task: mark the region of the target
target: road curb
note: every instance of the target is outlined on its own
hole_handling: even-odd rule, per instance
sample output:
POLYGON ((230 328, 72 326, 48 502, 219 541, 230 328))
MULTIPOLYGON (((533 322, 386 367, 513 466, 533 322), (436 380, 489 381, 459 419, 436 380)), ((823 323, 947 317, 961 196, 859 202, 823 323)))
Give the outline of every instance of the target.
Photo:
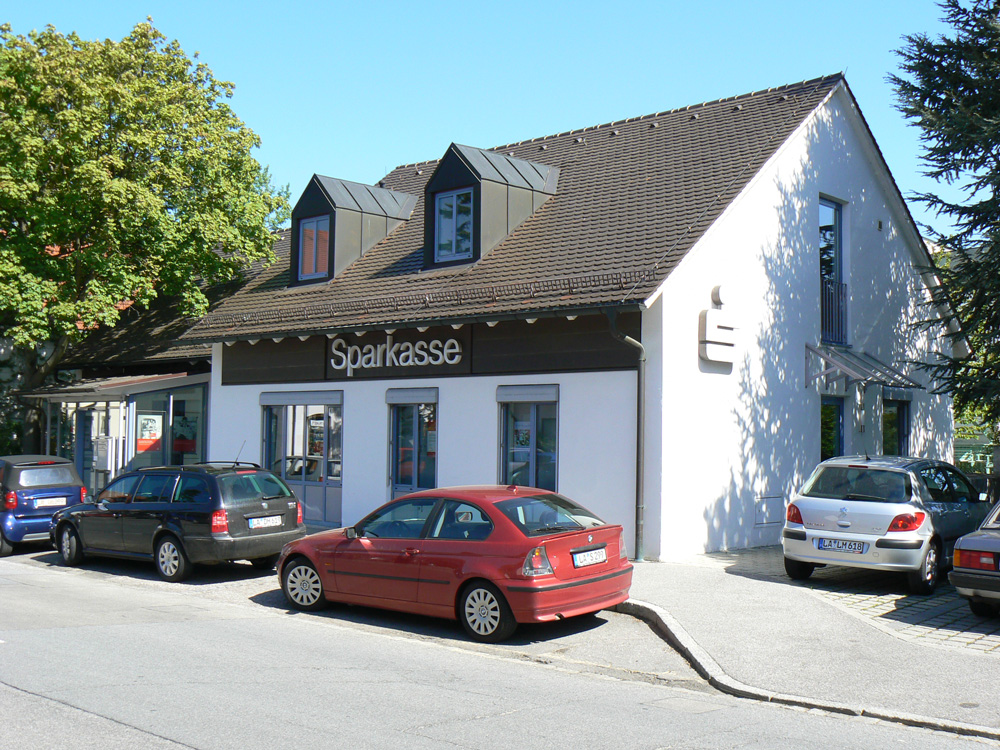
POLYGON ((728 676, 715 659, 696 642, 668 611, 654 604, 632 599, 614 607, 615 611, 638 618, 650 624, 657 633, 686 659, 700 676, 721 692, 738 697, 806 708, 812 708, 842 714, 868 717, 905 725, 1000 741, 1000 729, 914 715, 877 708, 868 708, 772 692, 743 683, 728 676))

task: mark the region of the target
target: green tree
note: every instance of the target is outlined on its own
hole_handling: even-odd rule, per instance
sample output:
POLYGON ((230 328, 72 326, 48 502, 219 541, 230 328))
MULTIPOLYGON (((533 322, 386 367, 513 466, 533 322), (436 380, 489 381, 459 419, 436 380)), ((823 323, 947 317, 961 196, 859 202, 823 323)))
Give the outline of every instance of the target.
POLYGON ((932 292, 938 309, 950 309, 951 330, 952 341, 963 335, 972 346, 974 356, 967 358, 942 355, 930 368, 945 390, 953 393, 957 408, 974 407, 988 423, 1000 421, 1000 84, 1000 3, 995 0, 946 0, 940 4, 951 31, 933 40, 923 33, 904 37, 905 45, 900 51, 902 75, 889 77, 896 89, 899 110, 920 128, 926 174, 938 180, 940 189, 916 196, 950 224, 950 229, 942 234, 928 229, 933 239, 946 249, 947 259, 938 269, 944 284, 932 292))
MULTIPOLYGON (((22 356, 30 365, 19 386, 37 388, 57 367, 71 344, 99 326, 114 326, 124 305, 148 306, 158 295, 177 297, 179 315, 202 315, 207 309, 205 286, 232 279, 253 262, 272 260, 273 231, 289 216, 288 190, 273 188, 269 173, 251 154, 261 141, 226 104, 235 89, 155 29, 151 22, 138 24, 122 41, 90 41, 49 28, 23 36, 13 34, 9 25, 0 26, 0 326, 14 347, 33 354, 44 341, 49 357, 22 356)), ((26 443, 38 439, 26 428, 26 443)))

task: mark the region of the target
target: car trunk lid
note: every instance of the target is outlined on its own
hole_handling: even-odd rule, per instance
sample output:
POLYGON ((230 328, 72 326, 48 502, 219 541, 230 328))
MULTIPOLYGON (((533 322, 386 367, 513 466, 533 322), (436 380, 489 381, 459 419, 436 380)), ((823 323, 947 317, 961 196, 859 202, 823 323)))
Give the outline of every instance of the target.
POLYGON ((544 547, 556 578, 560 580, 572 580, 618 569, 622 564, 620 553, 622 527, 617 525, 607 525, 559 534, 539 540, 539 545, 544 547))
POLYGON ((881 536, 887 533, 890 524, 898 515, 912 512, 912 506, 907 504, 864 501, 860 500, 807 497, 800 496, 794 501, 802 516, 803 524, 808 529, 881 536))
POLYGON ((276 477, 270 473, 250 470, 219 477, 228 524, 228 533, 233 537, 244 537, 297 529, 298 501, 292 492, 276 477))

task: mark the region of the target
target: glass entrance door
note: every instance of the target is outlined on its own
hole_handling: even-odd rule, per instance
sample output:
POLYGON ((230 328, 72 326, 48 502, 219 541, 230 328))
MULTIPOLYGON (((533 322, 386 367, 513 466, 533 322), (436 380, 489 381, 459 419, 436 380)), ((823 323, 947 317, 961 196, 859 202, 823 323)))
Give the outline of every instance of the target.
POLYGON ((437 447, 436 404, 398 404, 392 406, 392 437, 391 480, 393 497, 424 489, 436 488, 436 459, 437 447))

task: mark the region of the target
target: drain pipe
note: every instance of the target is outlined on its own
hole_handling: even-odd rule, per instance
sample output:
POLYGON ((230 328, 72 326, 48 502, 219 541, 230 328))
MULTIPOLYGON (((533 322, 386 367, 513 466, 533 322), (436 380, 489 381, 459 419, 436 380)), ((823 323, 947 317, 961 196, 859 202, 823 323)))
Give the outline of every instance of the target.
POLYGON ((617 340, 638 350, 637 377, 637 391, 636 475, 635 524, 635 543, 634 560, 642 560, 644 556, 644 421, 645 404, 644 389, 646 354, 644 346, 638 341, 618 330, 617 325, 617 309, 606 310, 609 321, 611 335, 617 340))

